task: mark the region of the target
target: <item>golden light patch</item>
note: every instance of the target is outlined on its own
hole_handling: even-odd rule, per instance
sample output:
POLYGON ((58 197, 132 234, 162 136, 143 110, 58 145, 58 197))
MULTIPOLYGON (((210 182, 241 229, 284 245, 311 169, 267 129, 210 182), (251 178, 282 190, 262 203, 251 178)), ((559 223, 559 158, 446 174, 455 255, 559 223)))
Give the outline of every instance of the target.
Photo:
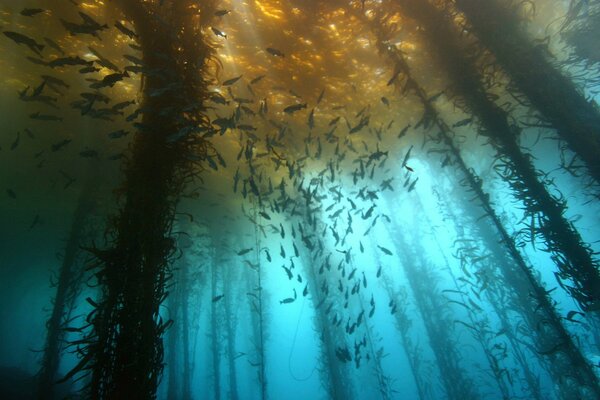
POLYGON ((283 12, 272 4, 267 4, 266 2, 262 2, 258 0, 255 0, 255 4, 261 12, 264 15, 270 18, 279 20, 283 18, 283 12))

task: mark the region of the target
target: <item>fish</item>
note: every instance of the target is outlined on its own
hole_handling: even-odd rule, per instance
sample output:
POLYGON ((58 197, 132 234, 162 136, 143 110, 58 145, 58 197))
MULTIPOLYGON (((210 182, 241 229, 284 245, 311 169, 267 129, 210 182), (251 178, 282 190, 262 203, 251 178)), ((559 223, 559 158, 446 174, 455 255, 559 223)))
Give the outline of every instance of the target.
POLYGON ((20 13, 20 15, 29 17, 33 17, 34 16, 45 12, 46 10, 39 8, 24 8, 20 13))
POLYGON ((381 98, 382 103, 388 107, 389 107, 390 103, 388 99, 384 96, 382 97, 381 98))
POLYGON ((118 82, 129 76, 130 75, 126 72, 122 73, 115 73, 104 76, 102 80, 98 82, 93 83, 89 88, 96 89, 100 89, 106 87, 112 87, 118 82))
POLYGON ((295 287, 293 290, 294 292, 294 297, 292 298, 293 297, 286 298, 280 301, 280 304, 288 304, 293 302, 297 299, 297 295, 295 287))
POLYGON ((117 111, 123 110, 123 109, 128 107, 128 106, 136 104, 136 101, 134 100, 130 100, 132 101, 127 101, 121 102, 116 104, 111 107, 112 110, 117 111))
POLYGON ((408 130, 411 126, 411 124, 408 124, 401 130, 397 137, 399 139, 406 135, 406 134, 408 130))
POLYGON ((252 251, 254 249, 252 248, 245 248, 247 249, 243 249, 237 252, 237 255, 240 256, 244 255, 252 251))
POLYGON ((116 139, 121 138, 128 135, 129 133, 129 132, 122 129, 120 130, 114 131, 108 134, 108 137, 111 139, 116 139))
POLYGON ((69 56, 55 59, 47 63, 48 67, 54 68, 66 66, 88 66, 88 67, 93 65, 93 61, 88 61, 83 59, 78 56, 69 56))
POLYGON ((131 39, 136 39, 138 36, 135 32, 129 29, 125 26, 119 21, 118 20, 115 24, 115 27, 122 33, 127 36, 131 39))
POLYGON ((134 64, 139 65, 144 65, 144 64, 143 60, 142 60, 137 57, 131 55, 125 54, 127 55, 123 55, 123 57, 134 64))
POLYGON ((90 149, 85 149, 79 153, 80 156, 84 158, 96 158, 98 157, 98 153, 96 150, 90 149))
POLYGON ((285 267, 285 265, 280 266, 284 269, 287 275, 289 280, 291 280, 293 277, 293 273, 292 273, 290 268, 285 267))
POLYGON ((378 245, 377 246, 384 254, 392 256, 394 254, 388 249, 382 246, 378 245))
POLYGON ((48 46, 60 53, 60 54, 64 56, 65 54, 64 50, 54 41, 52 39, 45 37, 44 40, 48 46))
POLYGON ((99 59, 94 62, 106 68, 114 71, 118 73, 120 70, 118 66, 117 66, 101 54, 98 50, 91 46, 88 46, 88 50, 96 57, 99 59))
POLYGON ((267 47, 266 50, 268 53, 275 57, 279 57, 284 58, 285 56, 285 54, 279 50, 271 47, 267 47))
POLYGON ((65 139, 52 145, 51 148, 52 152, 56 152, 58 151, 73 141, 70 139, 65 139))
POLYGON ((259 82, 267 76, 263 74, 264 75, 260 75, 254 78, 250 81, 250 84, 253 85, 259 82))
POLYGON ((83 21, 84 22, 80 24, 71 22, 60 19, 60 21, 64 28, 68 31, 70 35, 87 34, 96 37, 100 39, 98 32, 110 28, 105 24, 101 25, 88 15, 80 11, 79 14, 83 21))
POLYGON ((211 27, 212 32, 216 35, 214 36, 221 37, 227 39, 227 34, 214 27, 211 27))
POLYGON ((215 16, 220 17, 224 16, 230 13, 232 11, 225 9, 220 9, 222 10, 217 10, 214 14, 215 16))
POLYGON ((215 296, 212 298, 212 302, 214 303, 217 302, 222 299, 223 299, 225 295, 223 294, 215 296))
POLYGON ((30 118, 33 119, 41 121, 46 121, 59 122, 63 121, 63 118, 57 116, 44 114, 40 114, 40 112, 36 112, 29 115, 30 118))
POLYGON ((16 199, 17 197, 16 193, 11 189, 6 189, 6 192, 9 197, 13 199, 16 199))
POLYGON ((307 103, 299 103, 301 104, 296 104, 285 107, 283 111, 288 114, 292 114, 300 110, 308 108, 307 107, 307 103))
POLYGON ((286 258, 286 254, 284 249, 281 243, 280 245, 280 255, 282 258, 286 258))
POLYGON ((64 81, 58 78, 48 75, 41 75, 42 79, 47 82, 48 85, 53 85, 63 87, 69 89, 70 87, 71 86, 64 81))
POLYGON ((365 220, 370 218, 371 217, 375 207, 375 205, 374 205, 370 207, 365 214, 362 215, 362 219, 365 220))
POLYGON ((314 111, 315 109, 313 108, 310 113, 308 119, 307 123, 309 128, 309 129, 313 129, 315 125, 314 124, 314 111))
POLYGON ((222 86, 230 86, 237 82, 238 80, 242 78, 243 75, 239 75, 241 76, 236 77, 226 80, 222 83, 222 86))
POLYGON ((408 188, 408 190, 409 194, 412 190, 414 190, 416 184, 419 178, 417 177, 410 185, 408 188))
POLYGON ((323 88, 321 92, 320 93, 320 94, 317 99, 316 104, 319 105, 323 99, 325 92, 325 88, 323 88))
POLYGON ((9 31, 3 31, 4 35, 13 41, 17 44, 23 44, 31 50, 38 55, 41 55, 41 51, 46 47, 43 45, 38 43, 33 39, 25 35, 21 34, 17 32, 9 31))
POLYGON ((410 156, 411 151, 413 147, 411 144, 411 146, 407 152, 403 160, 402 165, 403 167, 407 165, 406 164, 410 156))
POLYGON ((41 220, 39 214, 36 214, 32 222, 29 227, 29 230, 31 230, 37 225, 41 222, 41 220))
POLYGON ((11 151, 16 149, 18 147, 20 140, 20 132, 17 132, 16 138, 14 142, 12 144, 10 148, 11 151))

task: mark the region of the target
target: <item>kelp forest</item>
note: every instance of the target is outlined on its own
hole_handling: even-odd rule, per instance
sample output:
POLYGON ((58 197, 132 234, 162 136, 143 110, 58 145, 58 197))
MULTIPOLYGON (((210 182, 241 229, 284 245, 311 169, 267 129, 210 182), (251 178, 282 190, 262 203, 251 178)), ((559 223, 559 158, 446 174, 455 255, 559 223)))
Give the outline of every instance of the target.
POLYGON ((0 0, 0 399, 165 399, 514 400, 600 400, 600 0, 0 0))

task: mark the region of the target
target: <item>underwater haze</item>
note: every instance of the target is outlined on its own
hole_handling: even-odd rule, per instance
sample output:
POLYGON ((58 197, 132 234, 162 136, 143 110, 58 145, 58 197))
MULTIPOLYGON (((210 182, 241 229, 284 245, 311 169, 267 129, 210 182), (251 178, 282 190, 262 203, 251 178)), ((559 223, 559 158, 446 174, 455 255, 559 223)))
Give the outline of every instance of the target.
POLYGON ((0 399, 240 399, 591 400, 600 399, 600 46, 600 0, 0 0, 0 399))

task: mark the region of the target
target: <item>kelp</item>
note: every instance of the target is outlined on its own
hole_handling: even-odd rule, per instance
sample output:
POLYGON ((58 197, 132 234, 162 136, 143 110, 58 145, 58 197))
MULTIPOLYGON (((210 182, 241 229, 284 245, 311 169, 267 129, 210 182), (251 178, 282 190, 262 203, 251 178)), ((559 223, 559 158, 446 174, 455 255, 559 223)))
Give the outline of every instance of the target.
POLYGON ((535 44, 527 35, 517 14, 519 5, 515 3, 506 5, 497 0, 489 0, 483 8, 480 2, 473 0, 454 0, 456 7, 467 17, 463 30, 473 33, 491 53, 500 66, 508 73, 515 91, 523 93, 532 107, 540 112, 544 122, 555 128, 560 136, 583 161, 587 167, 589 174, 598 185, 600 181, 600 112, 592 101, 587 100, 571 80, 567 77, 550 61, 548 53, 543 46, 535 44))
POLYGON ((498 158, 502 161, 495 166, 502 178, 509 183, 514 192, 514 196, 524 204, 527 212, 538 215, 542 225, 537 231, 543 236, 563 279, 572 279, 574 286, 566 286, 569 293, 581 306, 584 310, 594 310, 599 299, 600 277, 597 264, 588 245, 583 242, 578 232, 564 216, 565 206, 564 201, 553 197, 549 192, 540 174, 534 167, 532 157, 521 149, 518 142, 520 132, 519 128, 509 123, 509 115, 491 99, 482 82, 480 75, 458 40, 453 28, 447 20, 445 14, 429 3, 409 0, 398 0, 393 3, 405 14, 427 28, 423 38, 435 52, 434 54, 439 64, 448 74, 451 80, 450 91, 456 94, 459 105, 478 118, 481 124, 480 134, 488 139, 498 153, 498 158))
POLYGON ((203 163, 214 151, 205 138, 199 135, 190 135, 173 140, 173 135, 191 126, 205 132, 211 129, 202 104, 207 95, 205 75, 214 50, 200 31, 199 22, 207 22, 214 12, 212 2, 204 3, 200 13, 188 12, 197 8, 193 1, 173 2, 160 8, 161 19, 157 18, 159 4, 122 0, 115 3, 135 28, 142 50, 144 64, 151 70, 162 72, 143 75, 143 117, 131 149, 131 155, 124 168, 125 180, 120 192, 123 200, 120 211, 111 222, 109 229, 109 248, 92 250, 99 263, 93 267, 102 293, 88 319, 93 328, 80 343, 81 361, 68 375, 88 370, 92 373, 87 389, 89 398, 154 398, 163 366, 162 335, 172 323, 159 317, 159 306, 167 295, 165 288, 170 275, 169 268, 176 244, 170 234, 178 197, 186 185, 203 167, 203 163))

